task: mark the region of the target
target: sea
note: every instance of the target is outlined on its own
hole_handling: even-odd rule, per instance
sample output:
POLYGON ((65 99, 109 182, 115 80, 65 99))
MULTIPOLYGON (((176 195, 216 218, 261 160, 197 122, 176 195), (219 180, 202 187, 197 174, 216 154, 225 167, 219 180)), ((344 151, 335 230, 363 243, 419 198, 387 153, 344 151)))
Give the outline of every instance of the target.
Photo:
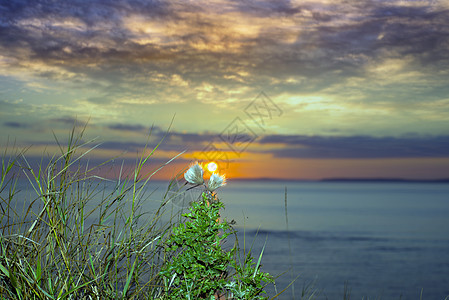
MULTIPOLYGON (((245 252, 250 251, 255 260, 262 254, 262 270, 276 277, 275 285, 270 284, 266 286, 267 295, 276 299, 426 299, 449 299, 449 183, 397 182, 323 181, 312 182, 302 181, 230 181, 227 185, 217 190, 217 196, 225 205, 221 217, 234 222, 240 247, 245 252)), ((168 183, 161 181, 149 181, 148 188, 148 210, 154 209, 167 191, 168 183)), ((189 201, 197 199, 202 190, 197 188, 187 190, 183 186, 184 192, 180 194, 172 188, 168 190, 174 194, 172 206, 187 209, 189 201)))
POLYGON ((275 296, 292 282, 295 282, 276 299, 307 299, 311 295, 316 299, 442 299, 449 298, 449 183, 371 182, 258 182, 232 182, 217 193, 226 206, 227 219, 235 219, 241 240, 244 232, 247 248, 254 240, 253 253, 257 257, 264 248, 262 258, 263 270, 278 277, 276 281, 276 290, 271 286, 266 286, 270 296, 275 296))

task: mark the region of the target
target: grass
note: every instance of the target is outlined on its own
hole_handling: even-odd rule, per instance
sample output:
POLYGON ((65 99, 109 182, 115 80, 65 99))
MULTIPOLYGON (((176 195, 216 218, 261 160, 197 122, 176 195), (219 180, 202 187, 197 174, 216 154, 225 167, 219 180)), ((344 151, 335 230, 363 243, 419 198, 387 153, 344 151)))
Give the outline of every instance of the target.
POLYGON ((81 164, 81 159, 93 151, 95 147, 85 148, 89 143, 82 143, 84 129, 79 132, 71 131, 66 148, 60 145, 60 155, 51 157, 50 162, 45 166, 32 167, 23 153, 16 153, 7 159, 5 154, 2 159, 2 169, 0 187, 1 196, 0 283, 0 296, 5 299, 151 299, 161 296, 161 281, 159 274, 164 249, 162 245, 163 237, 173 224, 172 220, 161 222, 171 196, 166 193, 160 206, 155 212, 142 212, 143 202, 147 199, 145 186, 158 169, 148 174, 142 174, 143 167, 154 153, 159 144, 148 155, 140 157, 131 176, 111 182, 93 175, 96 168, 81 164), (16 203, 24 203, 23 199, 17 199, 17 174, 11 173, 18 168, 26 177, 36 197, 28 200, 25 207, 19 209, 16 203), (104 189, 106 182, 113 189, 104 189))
MULTIPOLYGON (((93 141, 83 142, 84 128, 77 131, 74 126, 64 147, 57 141, 61 153, 51 157, 44 166, 43 160, 36 168, 26 159, 25 152, 15 151, 12 156, 7 151, 3 154, 0 186, 0 299, 173 299, 177 298, 194 299, 226 299, 250 299, 263 294, 263 281, 270 281, 272 277, 260 271, 261 254, 254 262, 250 252, 240 261, 238 244, 228 250, 221 249, 221 241, 234 231, 226 221, 216 223, 219 208, 200 201, 201 209, 211 220, 203 220, 218 228, 212 229, 211 234, 200 236, 200 229, 189 231, 190 236, 183 235, 190 241, 190 245, 178 245, 175 250, 172 245, 179 235, 179 229, 198 224, 192 221, 192 213, 198 214, 198 207, 190 206, 190 215, 181 216, 182 211, 176 210, 169 204, 173 197, 177 197, 175 179, 170 184, 159 206, 152 211, 141 211, 148 200, 148 182, 164 165, 148 173, 142 172, 161 143, 156 145, 153 150, 145 149, 137 161, 133 173, 125 177, 121 171, 118 180, 112 181, 97 176, 95 172, 99 166, 90 167, 88 163, 82 162, 97 146, 90 146, 93 141), (213 237, 217 240, 209 246, 212 251, 205 261, 212 261, 218 255, 221 260, 209 264, 188 276, 184 276, 190 266, 181 261, 181 254, 190 253, 195 245, 204 245, 205 240, 213 237), (22 199, 18 189, 19 176, 25 176, 34 196, 29 199, 22 199), (178 293, 189 284, 191 288, 206 281, 213 287, 197 293, 193 292, 194 298, 178 293), (242 292, 246 287, 252 287, 251 294, 242 292), (209 274, 220 263, 220 271, 209 274), (18 203, 25 203, 19 208, 18 203), (184 271, 179 267, 184 264, 184 271), (236 297, 237 292, 243 293, 236 297)), ((203 226, 201 230, 209 230, 203 226)))

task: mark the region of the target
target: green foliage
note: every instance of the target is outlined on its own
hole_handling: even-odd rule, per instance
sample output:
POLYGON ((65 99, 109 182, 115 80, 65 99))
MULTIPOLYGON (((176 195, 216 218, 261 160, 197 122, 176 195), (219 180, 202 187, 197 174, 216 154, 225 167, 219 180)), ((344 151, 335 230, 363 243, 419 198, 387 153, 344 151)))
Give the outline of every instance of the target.
MULTIPOLYGON (((204 193, 202 201, 193 203, 181 221, 180 212, 169 210, 168 204, 175 195, 165 194, 159 206, 153 211, 142 211, 141 207, 147 207, 147 183, 165 164, 148 172, 146 165, 160 144, 150 151, 145 148, 132 173, 127 176, 120 173, 118 181, 113 181, 99 177, 95 168, 80 162, 97 147, 83 141, 84 128, 78 133, 75 126, 63 148, 57 140, 60 153, 49 158, 48 164, 41 163, 35 166, 27 160, 23 152, 16 152, 10 156, 5 149, 1 162, 0 187, 0 299, 219 299, 264 299, 264 282, 272 282, 272 277, 260 270, 262 253, 256 262, 248 252, 241 262, 237 242, 231 249, 223 250, 223 244, 234 231, 226 220, 220 221, 220 209, 225 207, 211 192, 204 193), (27 176, 29 187, 25 193, 17 190, 17 173, 27 176)), ((107 162, 100 165, 104 168, 107 162)))
POLYGON ((162 299, 217 299, 222 296, 231 299, 266 299, 260 295, 265 294, 263 282, 273 282, 272 277, 267 273, 260 272, 260 257, 258 262, 254 263, 250 253, 246 254, 245 261, 241 265, 238 256, 239 249, 237 244, 230 250, 223 250, 222 245, 228 236, 234 233, 229 223, 225 220, 220 221, 220 209, 224 208, 224 204, 218 200, 216 196, 204 191, 202 195, 202 201, 192 203, 189 213, 184 214, 185 221, 174 228, 169 238, 165 241, 167 254, 172 256, 162 268, 160 273, 165 279, 165 293, 162 299))
POLYGON ((2 158, 0 189, 0 299, 151 299, 156 297, 161 283, 158 275, 163 254, 159 246, 165 233, 173 224, 170 218, 161 223, 162 216, 166 214, 166 205, 170 200, 166 194, 160 207, 152 212, 144 212, 140 210, 148 199, 144 196, 147 182, 158 169, 145 173, 144 166, 159 145, 140 158, 133 173, 113 181, 97 176, 94 168, 81 164, 80 159, 89 154, 94 148, 83 142, 83 130, 78 133, 73 129, 66 147, 60 147, 61 153, 50 158, 48 164, 32 165, 22 153, 16 153, 12 159, 6 159, 7 153, 2 158), (26 193, 17 191, 15 171, 27 176, 30 189, 26 193), (35 193, 30 199, 18 198, 24 194, 29 198, 29 193, 35 193), (17 207, 17 203, 23 203, 24 207, 17 207))

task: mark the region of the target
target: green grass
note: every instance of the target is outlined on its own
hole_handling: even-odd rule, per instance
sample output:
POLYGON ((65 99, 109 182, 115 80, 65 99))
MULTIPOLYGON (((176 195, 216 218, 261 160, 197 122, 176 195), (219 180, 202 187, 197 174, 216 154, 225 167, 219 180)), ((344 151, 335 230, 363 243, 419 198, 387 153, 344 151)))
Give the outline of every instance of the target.
POLYGON ((83 141, 84 128, 78 131, 74 127, 65 146, 59 145, 60 153, 51 157, 48 163, 41 162, 36 168, 26 158, 26 152, 16 151, 12 154, 7 150, 3 153, 0 186, 0 299, 176 299, 189 299, 189 295, 179 292, 188 286, 191 290, 192 299, 213 299, 219 295, 228 299, 252 299, 263 294, 264 282, 271 281, 271 277, 260 270, 261 254, 254 261, 249 251, 241 261, 238 243, 230 250, 221 249, 221 241, 234 232, 226 221, 219 223, 215 222, 220 208, 200 200, 202 210, 210 219, 201 224, 192 220, 192 214, 199 214, 195 205, 189 207, 189 214, 181 216, 182 211, 169 204, 176 195, 177 185, 173 179, 155 211, 142 211, 142 207, 148 207, 147 186, 149 181, 164 165, 160 166, 148 173, 142 173, 161 143, 150 149, 142 151, 149 154, 138 157, 133 173, 126 176, 121 173, 118 180, 112 181, 96 176, 97 167, 105 167, 106 163, 91 167, 86 161, 88 156, 97 147, 83 141), (210 246, 211 252, 201 259, 211 262, 218 257, 217 264, 211 263, 186 276, 186 271, 193 267, 185 263, 195 244, 202 245, 210 238, 217 239, 210 246), (23 199, 17 188, 19 175, 26 176, 32 195, 27 199, 23 199), (190 226, 202 226, 181 236, 191 244, 180 244, 174 248, 174 241, 180 237, 180 229, 190 226), (203 287, 206 281, 210 289, 203 287), (18 203, 26 203, 19 208, 18 203))
POLYGON ((173 224, 172 220, 162 222, 162 216, 167 215, 167 204, 171 197, 166 193, 157 211, 145 212, 140 210, 146 200, 145 189, 148 182, 159 169, 147 174, 142 173, 143 167, 153 155, 159 144, 149 154, 138 159, 134 172, 129 177, 106 183, 113 186, 112 190, 104 188, 106 180, 93 175, 97 166, 92 168, 80 163, 81 159, 89 154, 95 147, 87 147, 89 143, 82 143, 84 129, 76 133, 74 128, 65 147, 60 146, 60 156, 52 156, 45 168, 42 164, 33 169, 23 153, 17 152, 13 155, 3 155, 0 188, 1 195, 0 278, 0 296, 7 299, 152 299, 160 296, 162 291, 159 273, 164 255, 163 238, 173 224), (17 207, 17 203, 24 203, 24 199, 18 199, 17 174, 11 173, 18 168, 27 178, 35 196, 26 200, 26 207, 17 207))

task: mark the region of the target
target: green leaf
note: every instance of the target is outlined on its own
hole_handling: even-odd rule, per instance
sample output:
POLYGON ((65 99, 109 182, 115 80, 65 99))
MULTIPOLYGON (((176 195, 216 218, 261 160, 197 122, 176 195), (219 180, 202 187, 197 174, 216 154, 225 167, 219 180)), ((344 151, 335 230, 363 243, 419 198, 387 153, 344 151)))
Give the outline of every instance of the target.
POLYGON ((137 261, 137 259, 136 258, 133 264, 129 275, 128 276, 125 286, 124 285, 123 295, 122 299, 125 299, 125 297, 128 291, 129 287, 134 271, 137 261))
POLYGON ((261 261, 262 257, 267 241, 268 236, 267 235, 265 243, 263 247, 259 256, 259 258, 254 271, 253 278, 255 278, 255 276, 259 268, 261 261))
POLYGON ((9 278, 9 272, 0 262, 0 269, 5 275, 5 276, 9 278))

